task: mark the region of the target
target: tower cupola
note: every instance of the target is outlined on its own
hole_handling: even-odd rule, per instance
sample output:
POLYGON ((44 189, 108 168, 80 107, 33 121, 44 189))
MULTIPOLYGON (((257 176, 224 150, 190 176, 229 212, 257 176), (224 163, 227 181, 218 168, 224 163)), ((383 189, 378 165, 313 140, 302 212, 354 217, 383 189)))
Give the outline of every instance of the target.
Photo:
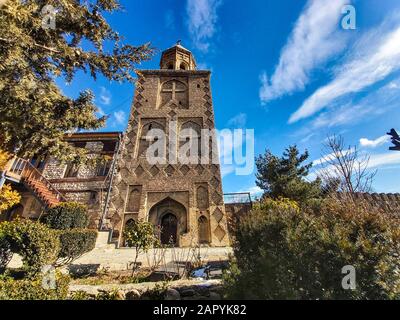
POLYGON ((162 52, 160 64, 160 69, 179 70, 196 70, 196 63, 192 53, 181 45, 180 39, 174 46, 162 52))

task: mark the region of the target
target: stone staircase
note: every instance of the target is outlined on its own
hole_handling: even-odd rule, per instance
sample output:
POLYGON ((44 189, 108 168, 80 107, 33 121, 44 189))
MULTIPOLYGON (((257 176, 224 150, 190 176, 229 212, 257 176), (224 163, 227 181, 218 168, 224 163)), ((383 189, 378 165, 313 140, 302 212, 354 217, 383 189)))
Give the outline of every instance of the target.
POLYGON ((53 207, 60 203, 65 201, 64 196, 43 176, 39 170, 38 170, 27 161, 23 159, 19 158, 13 158, 6 167, 4 172, 6 180, 9 180, 18 183, 22 183, 27 189, 31 191, 42 204, 47 207, 53 207))
POLYGON ((111 230, 105 230, 101 231, 98 231, 97 239, 96 240, 95 249, 116 249, 117 243, 117 241, 111 241, 111 230))

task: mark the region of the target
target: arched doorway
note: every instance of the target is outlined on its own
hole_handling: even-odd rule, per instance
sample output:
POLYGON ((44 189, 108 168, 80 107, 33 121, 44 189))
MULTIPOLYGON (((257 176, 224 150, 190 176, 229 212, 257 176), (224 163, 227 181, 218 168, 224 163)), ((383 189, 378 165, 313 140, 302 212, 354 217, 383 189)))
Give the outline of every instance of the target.
POLYGON ((162 244, 177 244, 177 243, 178 221, 175 215, 171 213, 167 213, 162 217, 161 222, 161 239, 160 239, 162 244))
POLYGON ((208 220, 205 216, 201 216, 198 220, 198 240, 200 244, 206 244, 210 243, 210 230, 208 220))
POLYGON ((185 206, 179 202, 169 197, 168 197, 152 206, 149 211, 149 215, 148 219, 154 226, 159 232, 159 239, 162 244, 171 244, 171 240, 176 246, 180 246, 180 237, 186 233, 187 233, 187 210, 185 206))

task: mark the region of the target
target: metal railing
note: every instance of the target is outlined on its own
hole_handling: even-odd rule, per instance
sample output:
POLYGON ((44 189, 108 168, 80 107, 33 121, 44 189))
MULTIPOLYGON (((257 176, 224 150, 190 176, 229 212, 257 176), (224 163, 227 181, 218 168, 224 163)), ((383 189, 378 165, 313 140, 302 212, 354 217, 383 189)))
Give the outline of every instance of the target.
POLYGON ((224 194, 224 203, 227 204, 252 204, 251 194, 248 192, 244 192, 246 193, 228 193, 224 194))

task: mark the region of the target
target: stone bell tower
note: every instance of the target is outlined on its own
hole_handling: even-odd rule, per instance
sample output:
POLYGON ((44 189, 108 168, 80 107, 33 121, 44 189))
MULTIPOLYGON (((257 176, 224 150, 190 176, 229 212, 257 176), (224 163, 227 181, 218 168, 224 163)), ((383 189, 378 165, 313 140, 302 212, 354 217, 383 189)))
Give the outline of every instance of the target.
POLYGON ((205 138, 201 135, 202 129, 215 129, 214 116, 210 85, 210 71, 196 70, 196 63, 192 53, 179 43, 164 51, 161 57, 159 70, 143 70, 138 73, 135 95, 127 130, 125 134, 113 187, 107 219, 107 223, 119 237, 119 245, 123 245, 123 227, 134 220, 144 220, 152 222, 159 230, 161 243, 173 243, 178 246, 186 247, 200 243, 212 246, 229 246, 229 238, 221 182, 220 164, 212 159, 218 159, 212 137, 205 138), (209 162, 202 161, 186 163, 171 161, 170 154, 176 152, 182 143, 180 136, 186 128, 196 133, 199 144, 208 145, 209 162), (147 137, 151 129, 160 129, 167 135, 165 146, 168 162, 151 164, 146 156, 146 152, 152 143, 147 137), (177 138, 177 145, 170 144, 171 138, 177 138))

